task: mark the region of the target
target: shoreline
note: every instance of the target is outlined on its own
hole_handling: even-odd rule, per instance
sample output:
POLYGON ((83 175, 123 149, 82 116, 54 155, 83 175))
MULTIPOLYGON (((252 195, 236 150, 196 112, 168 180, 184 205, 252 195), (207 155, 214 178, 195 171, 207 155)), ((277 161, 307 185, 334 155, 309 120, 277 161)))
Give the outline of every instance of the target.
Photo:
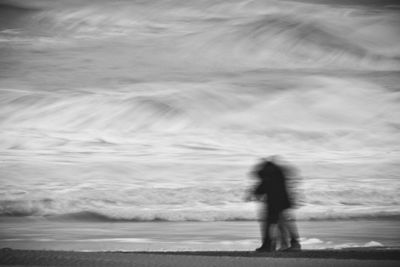
MULTIPOLYGON (((6 247, 14 249, 27 250, 90 251, 151 251, 155 252, 170 251, 252 251, 260 245, 260 236, 259 223, 255 221, 245 222, 139 222, 132 223, 122 222, 87 222, 14 220, 1 220, 0 230, 3 234, 0 240, 0 247, 6 247)), ((359 248, 366 251, 370 248, 400 248, 399 229, 398 220, 346 220, 344 221, 301 221, 297 222, 300 233, 300 240, 303 250, 334 250, 359 248)))
MULTIPOLYGON (((400 260, 400 247, 351 247, 353 248, 333 249, 309 249, 296 252, 280 252, 282 251, 268 252, 242 251, 139 251, 134 253, 161 255, 191 255, 195 256, 228 257, 254 257, 281 258, 307 258, 338 259, 346 259, 369 260, 400 260)), ((124 253, 132 253, 130 252, 121 252, 124 253)))

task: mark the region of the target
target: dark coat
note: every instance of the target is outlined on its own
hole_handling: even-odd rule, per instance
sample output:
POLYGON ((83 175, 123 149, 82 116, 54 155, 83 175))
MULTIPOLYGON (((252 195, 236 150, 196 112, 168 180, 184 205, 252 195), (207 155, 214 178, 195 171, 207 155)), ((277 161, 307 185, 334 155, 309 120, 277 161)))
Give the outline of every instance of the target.
POLYGON ((254 191, 254 194, 260 196, 264 196, 267 206, 268 211, 271 213, 278 213, 292 206, 291 202, 289 198, 286 186, 286 178, 284 172, 282 168, 276 164, 272 162, 265 162, 256 172, 256 174, 260 180, 254 191))

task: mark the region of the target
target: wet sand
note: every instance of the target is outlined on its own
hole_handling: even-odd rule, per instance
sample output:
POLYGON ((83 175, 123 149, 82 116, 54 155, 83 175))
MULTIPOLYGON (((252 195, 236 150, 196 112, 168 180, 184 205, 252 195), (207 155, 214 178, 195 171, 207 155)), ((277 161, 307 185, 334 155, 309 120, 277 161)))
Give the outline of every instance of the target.
POLYGON ((22 250, 0 249, 0 265, 5 266, 115 266, 218 266, 270 266, 378 266, 399 266, 400 256, 400 249, 378 248, 359 248, 361 249, 327 250, 308 250, 300 252, 291 252, 259 253, 244 251, 236 251, 226 252, 222 251, 208 252, 96 252, 52 251, 38 250, 22 250))
MULTIPOLYGON (((23 250, 93 251, 251 251, 260 245, 260 236, 259 223, 255 221, 221 222, 119 222, 87 221, 56 221, 31 218, 0 217, 0 248, 4 247, 23 250)), ((360 220, 310 221, 298 221, 303 250, 335 249, 357 247, 400 247, 400 231, 398 219, 374 220, 360 220)))

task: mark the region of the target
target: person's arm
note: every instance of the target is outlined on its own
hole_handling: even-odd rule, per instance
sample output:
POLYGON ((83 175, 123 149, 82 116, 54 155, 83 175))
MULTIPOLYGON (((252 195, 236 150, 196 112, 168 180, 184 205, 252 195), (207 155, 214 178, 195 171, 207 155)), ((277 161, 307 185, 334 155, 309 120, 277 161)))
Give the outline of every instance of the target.
POLYGON ((255 188, 253 192, 254 195, 257 196, 261 196, 265 194, 266 194, 265 188, 265 184, 263 183, 259 183, 255 188))
POLYGON ((259 201, 263 199, 265 195, 264 185, 261 183, 254 188, 248 190, 245 199, 245 201, 254 201, 258 200, 259 201))

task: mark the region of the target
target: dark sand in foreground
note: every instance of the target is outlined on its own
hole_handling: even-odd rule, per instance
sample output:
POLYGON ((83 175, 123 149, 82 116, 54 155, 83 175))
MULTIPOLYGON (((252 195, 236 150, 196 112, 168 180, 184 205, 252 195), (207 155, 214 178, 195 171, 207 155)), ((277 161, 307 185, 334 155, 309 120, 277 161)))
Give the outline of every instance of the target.
POLYGON ((233 266, 301 266, 372 266, 400 266, 400 249, 390 249, 368 248, 370 249, 324 250, 308 250, 300 252, 291 252, 259 253, 243 251, 236 251, 226 252, 222 251, 208 252, 84 252, 62 251, 26 250, 20 250, 4 249, 0 250, 0 265, 5 266, 169 266, 173 267, 186 266, 233 266))

